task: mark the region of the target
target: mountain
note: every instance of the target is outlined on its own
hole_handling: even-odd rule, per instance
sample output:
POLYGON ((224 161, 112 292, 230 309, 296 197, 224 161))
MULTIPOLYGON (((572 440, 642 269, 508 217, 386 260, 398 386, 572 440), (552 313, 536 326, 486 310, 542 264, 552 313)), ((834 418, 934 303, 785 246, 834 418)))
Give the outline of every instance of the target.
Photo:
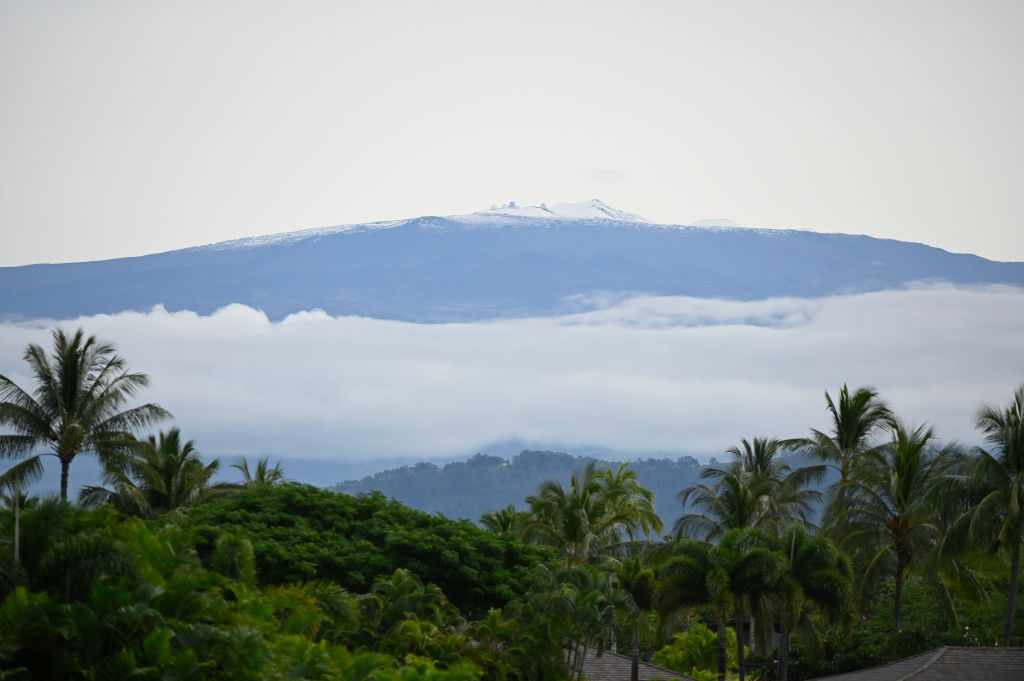
POLYGON ((993 262, 973 255, 954 254, 925 245, 851 235, 737 227, 725 219, 692 225, 658 225, 595 200, 581 203, 519 207, 515 203, 468 215, 412 219, 342 226, 245 239, 144 256, 101 261, 0 268, 0 319, 53 318, 148 309, 161 303, 170 311, 189 309, 205 315, 234 302, 260 309, 275 321, 300 310, 321 309, 332 315, 357 315, 418 322, 440 322, 560 314, 595 309, 598 299, 639 293, 753 300, 781 296, 811 297, 898 288, 917 281, 941 281, 956 284, 1007 284, 1024 286, 1024 263, 993 262))
MULTIPOLYGON (((509 459, 480 453, 464 461, 456 461, 441 465, 423 462, 382 471, 362 479, 341 482, 327 489, 353 495, 378 491, 414 509, 441 514, 453 519, 464 518, 477 522, 483 513, 502 509, 513 503, 519 511, 526 509, 525 497, 536 494, 542 482, 553 480, 568 488, 571 474, 582 469, 588 462, 595 461, 599 468, 617 469, 621 461, 607 461, 559 452, 526 450, 509 459)), ((636 472, 639 483, 654 493, 656 510, 669 528, 682 511, 677 495, 683 488, 700 483, 701 464, 693 457, 685 456, 677 459, 641 459, 630 462, 630 469, 636 472)))
MULTIPOLYGON (((551 479, 568 489, 572 473, 582 470, 588 462, 596 462, 598 468, 617 470, 622 461, 550 451, 525 450, 507 459, 499 456, 478 454, 463 461, 454 461, 441 465, 425 462, 384 470, 361 479, 341 482, 327 489, 352 495, 378 491, 412 508, 456 519, 461 518, 477 521, 483 513, 502 509, 513 503, 519 511, 527 508, 526 497, 535 494, 542 483, 551 479)), ((638 458, 629 461, 629 468, 636 473, 639 484, 653 492, 656 511, 669 531, 684 511, 678 498, 679 492, 693 485, 707 483, 700 475, 705 467, 693 457, 683 456, 678 458, 638 458)), ((819 463, 794 454, 784 456, 793 468, 819 463)), ((831 472, 818 488, 823 490, 836 478, 831 472)), ((713 457, 709 465, 719 465, 713 457)))

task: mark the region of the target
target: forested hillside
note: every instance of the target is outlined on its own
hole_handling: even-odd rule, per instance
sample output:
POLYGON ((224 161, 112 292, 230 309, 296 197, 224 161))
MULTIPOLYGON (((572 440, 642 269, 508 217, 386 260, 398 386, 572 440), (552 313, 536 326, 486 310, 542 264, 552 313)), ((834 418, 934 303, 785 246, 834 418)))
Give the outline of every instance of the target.
MULTIPOLYGON (((511 504, 521 507, 525 498, 535 493, 539 485, 548 480, 565 480, 592 461, 602 468, 615 469, 623 462, 571 455, 561 452, 526 450, 508 460, 501 457, 478 454, 463 462, 453 462, 440 466, 427 462, 386 470, 361 479, 341 482, 328 489, 353 495, 378 491, 413 508, 432 513, 440 513, 452 519, 463 518, 476 521, 483 513, 506 507, 511 504)), ((669 528, 684 511, 678 497, 681 491, 701 482, 702 465, 694 457, 684 456, 674 460, 663 458, 630 461, 630 469, 636 473, 639 483, 654 494, 655 510, 669 528)))
MULTIPOLYGON (((521 507, 526 497, 536 492, 538 485, 547 480, 565 480, 575 471, 593 461, 605 468, 617 468, 621 462, 596 460, 589 457, 579 457, 560 452, 526 450, 509 460, 480 453, 463 462, 454 462, 440 466, 427 462, 386 470, 362 479, 342 482, 330 488, 334 491, 355 494, 378 491, 415 509, 444 515, 450 518, 464 518, 476 521, 483 513, 506 507, 511 503, 521 507)), ((681 514, 677 492, 699 481, 701 464, 693 457, 683 457, 674 461, 669 459, 652 459, 637 461, 631 464, 641 484, 654 493, 657 512, 668 522, 681 514)))

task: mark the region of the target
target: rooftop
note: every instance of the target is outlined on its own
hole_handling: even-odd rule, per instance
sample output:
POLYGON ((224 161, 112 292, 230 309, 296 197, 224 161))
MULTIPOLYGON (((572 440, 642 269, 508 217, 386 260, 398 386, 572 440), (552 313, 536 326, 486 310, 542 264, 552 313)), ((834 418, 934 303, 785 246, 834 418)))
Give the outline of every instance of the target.
POLYGON ((878 667, 821 678, 814 681, 1021 681, 1024 677, 1024 648, 942 647, 878 667))
MULTIPOLYGON (((605 650, 599 657, 596 650, 589 649, 584 660, 583 671, 587 681, 631 681, 631 657, 605 650)), ((679 679, 683 681, 691 680, 691 677, 670 669, 641 660, 638 666, 638 675, 639 681, 668 681, 672 679, 679 679)))

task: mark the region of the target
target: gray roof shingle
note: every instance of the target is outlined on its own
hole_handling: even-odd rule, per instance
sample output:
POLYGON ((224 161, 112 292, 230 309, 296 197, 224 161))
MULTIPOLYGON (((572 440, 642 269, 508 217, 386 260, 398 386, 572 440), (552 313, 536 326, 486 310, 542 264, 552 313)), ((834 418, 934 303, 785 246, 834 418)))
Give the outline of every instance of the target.
MULTIPOLYGON (((608 651, 604 651, 599 657, 596 649, 588 649, 583 666, 583 673, 588 681, 631 681, 631 657, 608 651)), ((692 678, 682 673, 640 660, 638 667, 639 681, 668 681, 672 679, 679 679, 683 681, 692 681, 692 678)))
POLYGON ((817 679, 813 681, 1024 681, 1024 648, 942 647, 878 667, 817 679))

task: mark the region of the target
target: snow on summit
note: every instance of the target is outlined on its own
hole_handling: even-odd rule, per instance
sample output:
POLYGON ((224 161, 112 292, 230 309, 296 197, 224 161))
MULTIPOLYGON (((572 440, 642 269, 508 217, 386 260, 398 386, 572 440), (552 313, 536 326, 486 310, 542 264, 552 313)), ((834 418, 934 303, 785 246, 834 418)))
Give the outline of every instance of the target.
POLYGON ((573 203, 560 203, 549 205, 542 203, 538 206, 522 206, 513 201, 499 206, 493 204, 489 210, 477 212, 473 215, 504 215, 520 217, 542 217, 568 219, 608 219, 629 222, 649 223, 650 221, 640 216, 611 207, 596 198, 588 201, 573 203))
MULTIPOLYGON (((610 206, 597 199, 582 202, 549 204, 544 203, 528 206, 518 204, 514 201, 500 205, 492 205, 489 210, 478 211, 469 216, 452 216, 460 218, 484 216, 503 216, 535 218, 582 219, 602 219, 647 224, 653 224, 651 220, 610 206)), ((743 228, 744 226, 725 218, 700 219, 683 225, 689 227, 720 229, 725 228, 743 228)))
MULTIPOLYGON (((561 220, 604 220, 654 226, 653 222, 638 215, 612 207, 597 199, 585 201, 525 206, 512 201, 469 214, 445 216, 442 220, 459 224, 500 224, 507 218, 545 218, 561 220)), ((238 239, 185 249, 203 251, 241 249, 296 242, 311 238, 326 236, 342 232, 361 233, 392 228, 409 222, 415 218, 322 227, 238 239)), ((682 226, 709 229, 738 228, 742 226, 730 220, 719 218, 692 222, 682 226)))

